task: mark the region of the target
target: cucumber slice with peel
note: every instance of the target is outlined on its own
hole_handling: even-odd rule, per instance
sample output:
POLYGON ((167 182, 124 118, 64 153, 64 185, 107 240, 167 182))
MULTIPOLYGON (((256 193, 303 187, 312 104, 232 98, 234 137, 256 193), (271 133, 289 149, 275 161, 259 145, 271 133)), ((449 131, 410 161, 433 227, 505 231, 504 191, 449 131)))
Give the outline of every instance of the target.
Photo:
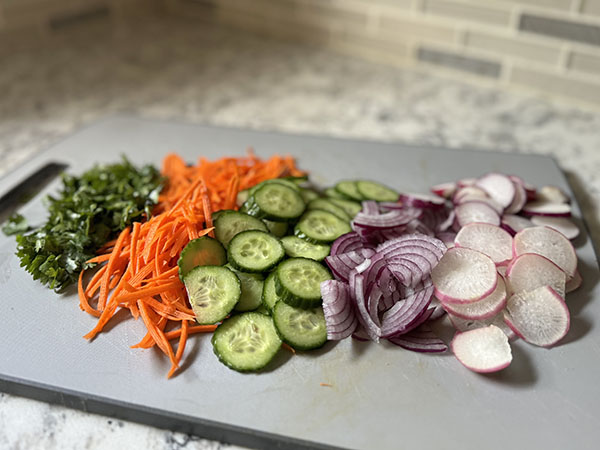
POLYGON ((357 189, 361 197, 366 200, 373 200, 383 202, 389 201, 393 202, 397 201, 399 197, 399 193, 380 183, 371 181, 362 180, 356 182, 357 189))
POLYGON ((208 236, 203 236, 189 242, 182 251, 178 260, 179 276, 182 281, 192 269, 198 266, 203 266, 207 265, 214 266, 220 266, 227 263, 227 254, 222 244, 218 241, 208 236))
POLYGON ((331 245, 321 244, 314 244, 307 241, 296 236, 287 236, 281 239, 281 242, 288 257, 302 257, 312 259, 316 261, 323 261, 329 254, 331 249, 331 245))
POLYGON ((304 309, 293 307, 282 301, 278 301, 273 310, 273 321, 279 335, 284 342, 297 350, 309 350, 321 347, 327 342, 327 328, 322 307, 318 307, 309 309, 304 309))
POLYGON ((362 194, 358 191, 357 181, 345 180, 338 182, 335 186, 335 190, 341 194, 344 198, 348 198, 354 200, 359 201, 359 202, 363 200, 362 194))
POLYGON ((280 298, 276 291, 275 278, 276 274, 275 270, 268 275, 265 281, 263 286, 262 299, 262 303, 269 311, 271 314, 275 305, 280 299, 280 298))
POLYGON ((277 238, 270 234, 262 231, 250 230, 237 234, 230 242, 228 249, 228 258, 229 262, 235 269, 246 272, 265 272, 276 266, 285 257, 285 251, 281 243, 277 238))
POLYGON ((330 201, 329 199, 323 199, 319 198, 314 200, 307 204, 307 209, 310 210, 317 209, 327 211, 332 213, 342 219, 347 221, 351 221, 351 218, 344 209, 330 201))
POLYGON ((241 372, 256 371, 265 367, 274 357, 280 349, 282 342, 270 317, 258 312, 248 312, 229 318, 216 328, 212 338, 213 351, 221 362, 232 369, 241 372))
POLYGON ((202 325, 214 324, 224 319, 233 309, 239 300, 241 295, 241 284, 237 276, 232 271, 225 267, 221 266, 198 266, 190 271, 184 278, 184 282, 190 303, 195 314, 197 322, 202 325))
POLYGON ((304 214, 296 225, 294 232, 295 235, 312 243, 319 244, 326 244, 332 242, 342 235, 348 233, 352 230, 349 223, 330 212, 321 210, 310 210, 304 214))
POLYGON ((292 221, 299 217, 304 211, 305 207, 305 203, 298 191, 280 183, 270 183, 262 186, 251 195, 244 205, 247 214, 258 218, 276 221, 292 221))
POLYGON ((267 226, 260 220, 238 211, 227 211, 220 214, 214 222, 215 230, 215 237, 227 248, 232 238, 239 233, 248 230, 258 230, 266 232, 268 231, 267 226))
POLYGON ((284 261, 277 266, 275 280, 276 293, 285 302, 291 306, 307 309, 317 307, 322 303, 320 287, 321 282, 332 279, 330 272, 321 264, 313 260, 304 258, 291 258, 284 261))

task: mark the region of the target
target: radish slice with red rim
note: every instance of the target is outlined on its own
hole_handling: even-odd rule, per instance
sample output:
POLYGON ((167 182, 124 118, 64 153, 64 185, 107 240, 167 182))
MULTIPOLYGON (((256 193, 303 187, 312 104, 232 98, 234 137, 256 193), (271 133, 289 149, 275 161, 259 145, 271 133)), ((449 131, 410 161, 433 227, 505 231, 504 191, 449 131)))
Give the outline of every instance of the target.
POLYGON ((482 199, 486 199, 490 198, 486 191, 482 189, 475 186, 469 186, 463 187, 458 189, 454 194, 452 198, 453 203, 460 203, 462 198, 467 197, 482 199))
POLYGON ((490 207, 499 215, 503 214, 504 208, 500 205, 494 200, 488 197, 482 198, 476 196, 468 195, 462 196, 459 200, 455 202, 455 206, 458 205, 471 202, 479 202, 484 203, 490 207))
POLYGON ((565 289, 566 293, 572 292, 573 291, 577 289, 582 285, 583 281, 583 280, 580 273, 577 269, 574 275, 567 283, 565 289))
POLYGON ((571 278, 575 273, 577 266, 577 256, 574 248, 570 241, 563 235, 559 232, 551 228, 536 226, 522 230, 514 236, 513 244, 514 254, 517 256, 527 253, 535 253, 544 256, 549 259, 562 269, 566 273, 568 278, 571 278))
POLYGON ((464 319, 479 320, 484 320, 495 316, 506 306, 507 296, 505 283, 502 277, 498 277, 498 281, 496 289, 491 294, 476 302, 462 305, 449 303, 442 303, 447 312, 464 319))
POLYGON ((533 216, 535 215, 540 216, 563 217, 567 217, 571 216, 571 208, 569 204, 561 204, 544 202, 540 202, 536 201, 525 204, 522 209, 522 213, 529 216, 533 216))
POLYGON ((496 226, 500 225, 500 216, 492 207, 482 201, 470 201, 468 202, 462 203, 455 208, 456 217, 458 224, 462 227, 470 223, 488 223, 496 226))
POLYGON ((512 247, 513 243, 512 236, 505 230, 497 226, 484 223, 471 223, 464 226, 456 235, 455 242, 455 247, 464 247, 479 251, 487 255, 493 260, 495 264, 505 264, 512 259, 513 253, 512 247))
POLYGON ((508 214, 504 214, 501 219, 501 224, 500 226, 514 236, 518 232, 526 228, 535 226, 530 219, 516 215, 508 214))
POLYGON ((431 192, 441 197, 448 198, 452 197, 457 188, 457 183, 453 182, 445 182, 447 183, 442 183, 435 185, 430 188, 431 192))
POLYGON ((459 188, 463 187, 472 186, 477 182, 477 178, 462 178, 457 181, 457 185, 459 188))
POLYGON ((493 324, 502 330, 507 336, 510 341, 518 338, 517 334, 505 323, 503 310, 495 316, 487 319, 480 320, 470 319, 464 319, 448 312, 447 315, 452 325, 459 331, 467 331, 488 326, 493 324))
POLYGON ((539 201, 551 203, 569 203, 570 199, 568 195, 564 193, 561 189, 555 186, 544 186, 537 192, 536 199, 539 201))
POLYGON ((494 262, 487 256, 482 253, 472 249, 456 247, 448 250, 444 256, 433 270, 431 275, 435 289, 436 297, 445 303, 472 303, 485 297, 493 292, 496 288, 498 276, 494 262))
POLYGON ((500 204, 504 208, 508 207, 514 200, 516 188, 512 180, 507 175, 496 173, 490 173, 479 178, 476 183, 476 186, 486 191, 491 198, 500 204))
POLYGON ((501 370, 509 366, 512 360, 512 354, 509 342, 507 337, 499 328, 494 325, 463 332, 458 332, 454 337, 451 343, 451 349, 456 357, 464 366, 473 371, 481 373, 489 373, 501 370))
POLYGON ((509 292, 513 294, 525 291, 532 291, 540 287, 546 286, 550 286, 560 295, 564 297, 566 281, 566 275, 564 271, 549 259, 543 256, 532 253, 527 253, 519 256, 512 261, 507 268, 506 277, 509 292))
POLYGON ((531 216, 531 221, 534 225, 541 226, 546 226, 554 229, 562 233, 566 237, 570 240, 574 239, 578 236, 580 232, 579 228, 570 218, 562 217, 534 216, 531 216))
POLYGON ((556 344, 567 334, 570 324, 570 314, 564 299, 549 286, 544 286, 531 291, 518 293, 511 296, 508 301, 505 312, 505 321, 517 334, 527 342, 537 346, 550 347, 556 344))
POLYGON ((527 193, 523 185, 517 182, 518 183, 514 183, 515 187, 515 194, 513 200, 510 205, 506 208, 505 213, 510 214, 515 214, 519 212, 524 206, 527 202, 527 193))

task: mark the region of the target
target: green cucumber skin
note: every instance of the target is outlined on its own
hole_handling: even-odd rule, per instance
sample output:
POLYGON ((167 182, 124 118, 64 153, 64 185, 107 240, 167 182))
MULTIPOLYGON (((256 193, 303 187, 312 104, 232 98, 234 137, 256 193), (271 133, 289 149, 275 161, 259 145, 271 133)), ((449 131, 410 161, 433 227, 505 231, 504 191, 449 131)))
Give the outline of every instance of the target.
MULTIPOLYGON (((272 313, 273 321, 278 334, 282 341, 296 350, 303 351, 315 350, 322 347, 327 341, 327 330, 324 316, 323 319, 323 326, 320 338, 308 343, 303 339, 301 335, 297 337, 285 331, 285 324, 281 323, 283 319, 282 315, 278 313, 282 307, 289 306, 283 302, 277 302, 272 313)), ((316 307, 311 309, 317 309, 316 307)))
MULTIPOLYGON (((275 290, 280 299, 291 306, 303 309, 308 309, 317 307, 322 304, 322 299, 319 292, 319 296, 311 297, 308 298, 299 296, 286 289, 279 277, 279 272, 281 267, 281 263, 275 272, 275 290)), ((282 263, 283 264, 292 261, 305 261, 310 264, 316 264, 322 267, 324 271, 328 274, 330 280, 332 278, 331 274, 327 268, 321 264, 313 260, 306 258, 290 258, 282 263)))
POLYGON ((302 215, 306 207, 306 204, 300 194, 298 186, 295 190, 285 184, 279 183, 270 183, 260 186, 260 188, 253 192, 243 206, 246 213, 251 216, 261 219, 283 222, 292 222, 302 215), (269 189, 269 184, 279 184, 294 200, 294 204, 298 204, 298 209, 291 215, 281 215, 281 211, 268 211, 265 203, 260 204, 260 199, 263 189, 269 189))
MULTIPOLYGON (((186 269, 187 264, 187 260, 193 258, 193 251, 199 251, 203 247, 210 246, 213 253, 211 256, 220 261, 210 261, 213 262, 218 262, 218 265, 223 265, 227 263, 227 254, 225 249, 219 241, 208 236, 203 236, 193 240, 188 243, 181 252, 177 263, 179 270, 179 277, 181 281, 184 281, 185 276, 194 269, 197 265, 186 269)), ((207 264, 198 264, 202 266, 207 264)), ((208 264, 212 266, 216 264, 208 264)))
POLYGON ((331 213, 335 215, 339 218, 348 222, 350 222, 351 218, 346 212, 345 210, 329 200, 330 199, 316 199, 307 204, 307 210, 323 210, 331 213))
POLYGON ((349 223, 338 217, 334 214, 328 211, 318 210, 316 209, 307 211, 300 219, 294 229, 294 234, 298 237, 314 244, 329 244, 342 235, 352 231, 352 229, 349 223), (304 221, 307 221, 309 216, 323 213, 328 214, 340 223, 340 233, 335 236, 326 238, 318 238, 313 235, 307 234, 310 232, 305 229, 304 221))
POLYGON ((315 244, 307 241, 296 236, 285 236, 281 241, 288 257, 302 257, 314 260, 321 263, 330 253, 331 246, 326 244, 315 244), (303 245, 313 246, 316 247, 301 254, 297 252, 297 248, 293 248, 295 240, 303 243, 303 245))
POLYGON ((189 299, 190 303, 195 314, 197 323, 201 325, 211 325, 221 321, 227 317, 233 310, 236 305, 239 301, 241 294, 241 283, 239 279, 235 274, 235 273, 228 268, 223 266, 198 266, 189 272, 184 279, 184 283, 189 299), (189 295, 188 284, 193 281, 192 277, 194 277, 196 272, 213 270, 214 268, 223 269, 234 275, 231 281, 237 283, 237 289, 234 295, 236 301, 231 303, 230 307, 224 308, 221 314, 210 318, 210 320, 204 320, 199 318, 196 311, 193 297, 189 295))
POLYGON ((275 283, 276 272, 274 271, 269 274, 264 283, 263 288, 262 299, 262 303, 268 310, 271 315, 273 308, 277 302, 281 298, 277 295, 275 283))
POLYGON ((334 186, 334 189, 341 194, 346 198, 357 201, 362 202, 363 198, 358 189, 356 180, 345 180, 338 183, 334 186))
POLYGON ((358 180, 356 183, 357 189, 359 193, 365 200, 384 201, 390 201, 394 202, 398 200, 399 196, 399 193, 392 189, 380 183, 367 180, 358 180), (379 195, 374 195, 375 192, 379 195))
POLYGON ((274 359, 282 345, 282 342, 277 333, 277 331, 270 317, 258 312, 247 312, 232 317, 223 321, 223 323, 217 327, 211 339, 214 354, 215 354, 221 363, 233 370, 244 373, 259 371, 265 367, 274 359), (270 355, 265 355, 264 359, 260 364, 250 367, 243 367, 233 362, 229 356, 219 348, 219 344, 218 342, 220 335, 225 329, 219 330, 224 324, 230 324, 227 326, 235 326, 242 316, 255 315, 271 320, 274 336, 277 340, 274 345, 270 355), (231 321, 235 321, 232 325, 231 321))
POLYGON ((235 269, 243 272, 254 273, 263 273, 269 271, 278 265, 285 256, 285 250, 279 239, 269 233, 258 230, 249 230, 237 234, 230 242, 227 253, 229 264, 235 269), (245 265, 239 261, 239 259, 235 254, 237 244, 238 246, 238 241, 241 241, 251 234, 255 234, 258 236, 262 236, 270 241, 275 246, 278 253, 278 256, 269 263, 259 267, 252 267, 245 265))
POLYGON ((268 232, 268 228, 262 221, 242 212, 236 211, 227 211, 220 214, 214 222, 215 230, 215 236, 218 241, 222 243, 225 248, 227 248, 231 240, 240 232, 254 230, 268 232), (233 220, 237 217, 238 221, 245 221, 248 227, 241 230, 229 237, 230 232, 229 227, 231 225, 226 222, 229 220, 233 220))

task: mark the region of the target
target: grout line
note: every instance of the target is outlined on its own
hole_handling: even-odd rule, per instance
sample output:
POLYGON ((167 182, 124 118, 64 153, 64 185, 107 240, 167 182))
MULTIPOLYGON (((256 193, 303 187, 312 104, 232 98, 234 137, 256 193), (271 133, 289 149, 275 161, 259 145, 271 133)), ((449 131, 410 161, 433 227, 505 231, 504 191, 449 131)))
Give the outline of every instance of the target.
POLYGON ((569 44, 563 43, 561 46, 559 58, 558 63, 558 70, 559 74, 566 74, 569 70, 569 64, 571 52, 571 48, 569 44))
POLYGON ((514 5, 511 11, 511 16, 510 16, 508 28, 516 33, 519 29, 519 23, 521 15, 523 11, 523 8, 519 5, 514 5))

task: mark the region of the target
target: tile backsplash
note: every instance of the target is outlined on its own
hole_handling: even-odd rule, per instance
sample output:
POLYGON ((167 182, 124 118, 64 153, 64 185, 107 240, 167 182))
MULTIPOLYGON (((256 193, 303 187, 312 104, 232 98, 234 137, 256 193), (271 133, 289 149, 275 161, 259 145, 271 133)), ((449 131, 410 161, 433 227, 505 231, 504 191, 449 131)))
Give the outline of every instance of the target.
MULTIPOLYGON (((600 0, 298 0, 211 0, 222 23, 276 38, 304 41, 374 61, 395 65, 409 64, 452 76, 466 76, 500 85, 532 89, 551 95, 558 95, 600 107, 600 0)), ((191 4, 194 0, 169 0, 182 4, 191 4)))

